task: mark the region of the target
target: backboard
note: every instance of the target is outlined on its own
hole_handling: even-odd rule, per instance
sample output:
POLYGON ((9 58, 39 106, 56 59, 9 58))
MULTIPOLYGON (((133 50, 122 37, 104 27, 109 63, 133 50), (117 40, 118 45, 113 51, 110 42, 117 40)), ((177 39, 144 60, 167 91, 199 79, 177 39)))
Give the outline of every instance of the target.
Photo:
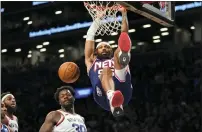
POLYGON ((129 10, 143 16, 156 22, 167 27, 172 27, 174 25, 175 11, 175 3, 173 2, 163 1, 153 1, 155 2, 145 1, 140 2, 134 1, 119 1, 118 3, 122 5, 128 9, 129 10))

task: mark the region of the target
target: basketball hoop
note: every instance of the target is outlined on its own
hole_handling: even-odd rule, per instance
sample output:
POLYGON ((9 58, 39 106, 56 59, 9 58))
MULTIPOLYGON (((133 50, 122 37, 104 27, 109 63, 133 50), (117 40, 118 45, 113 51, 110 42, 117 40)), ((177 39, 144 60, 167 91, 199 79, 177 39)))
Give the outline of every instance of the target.
POLYGON ((117 17, 117 13, 119 10, 120 6, 119 4, 115 2, 103 1, 87 1, 83 3, 85 4, 84 5, 88 11, 91 16, 93 20, 93 21, 97 18, 99 18, 101 23, 98 25, 100 25, 98 30, 97 31, 95 35, 97 36, 99 35, 104 36, 105 34, 110 35, 114 32, 118 32, 121 28, 120 18, 117 17))

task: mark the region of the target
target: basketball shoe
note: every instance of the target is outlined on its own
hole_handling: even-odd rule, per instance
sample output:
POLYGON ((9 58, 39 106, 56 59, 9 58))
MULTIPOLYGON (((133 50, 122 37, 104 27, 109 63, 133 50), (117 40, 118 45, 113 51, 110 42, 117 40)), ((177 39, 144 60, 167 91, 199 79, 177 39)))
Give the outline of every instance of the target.
POLYGON ((123 66, 125 67, 130 61, 130 55, 131 45, 131 41, 129 36, 128 33, 124 32, 122 32, 119 37, 118 43, 118 47, 119 47, 121 51, 119 53, 119 63, 123 66))
POLYGON ((112 113, 114 117, 116 117, 120 116, 124 114, 123 106, 122 105, 124 101, 124 98, 122 93, 118 90, 114 91, 114 92, 112 96, 109 101, 110 105, 110 108, 112 113))

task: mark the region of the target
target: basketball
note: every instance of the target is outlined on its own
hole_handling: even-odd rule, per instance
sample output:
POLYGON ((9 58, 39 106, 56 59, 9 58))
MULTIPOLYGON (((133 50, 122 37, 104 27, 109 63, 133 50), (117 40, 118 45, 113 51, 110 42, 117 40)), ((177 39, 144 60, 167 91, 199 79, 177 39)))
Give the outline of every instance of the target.
POLYGON ((68 83, 74 83, 78 79, 80 75, 80 71, 78 65, 73 62, 66 62, 62 64, 59 68, 58 73, 59 77, 63 82, 68 83))

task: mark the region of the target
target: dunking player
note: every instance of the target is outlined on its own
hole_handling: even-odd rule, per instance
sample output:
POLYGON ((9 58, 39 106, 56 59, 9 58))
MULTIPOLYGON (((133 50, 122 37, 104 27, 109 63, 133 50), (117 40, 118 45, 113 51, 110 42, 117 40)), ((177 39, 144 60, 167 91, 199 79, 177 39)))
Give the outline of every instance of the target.
POLYGON ((128 35, 128 28, 127 11, 123 7, 120 11, 122 12, 122 18, 121 33, 118 42, 118 47, 113 54, 111 46, 106 42, 100 42, 96 47, 94 51, 95 44, 94 41, 94 37, 96 32, 99 27, 100 20, 98 18, 93 22, 88 31, 85 46, 85 62, 90 80, 94 90, 93 94, 95 100, 100 106, 106 110, 111 111, 114 116, 118 116, 123 114, 123 105, 127 105, 130 100, 132 95, 132 91, 131 78, 128 64, 130 60, 131 41, 128 35))
POLYGON ((14 113, 16 110, 16 101, 14 95, 9 92, 5 92, 7 93, 2 93, 1 97, 1 101, 4 103, 7 110, 5 113, 5 117, 6 117, 8 121, 8 125, 11 129, 13 132, 18 132, 18 120, 16 116, 15 117, 14 113))
POLYGON ((8 122, 7 117, 6 119, 5 114, 7 110, 8 109, 4 106, 6 105, 1 101, 1 125, 0 123, 1 127, 1 132, 12 132, 11 128, 7 126, 8 122))
POLYGON ((58 88, 55 94, 55 98, 57 102, 61 105, 61 109, 55 111, 51 111, 46 117, 45 121, 41 127, 39 132, 87 132, 87 131, 83 117, 75 113, 74 108, 74 102, 75 100, 74 95, 74 91, 72 87, 68 86, 63 86, 59 88, 58 88))

